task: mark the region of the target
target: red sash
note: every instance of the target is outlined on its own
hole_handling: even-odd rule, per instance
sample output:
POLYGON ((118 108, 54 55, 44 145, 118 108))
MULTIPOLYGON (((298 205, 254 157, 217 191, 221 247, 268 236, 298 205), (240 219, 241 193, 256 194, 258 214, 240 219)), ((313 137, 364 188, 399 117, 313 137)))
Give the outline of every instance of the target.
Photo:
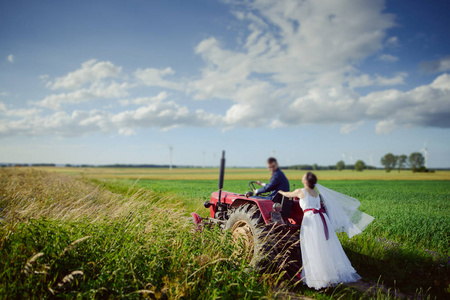
POLYGON ((315 214, 319 213, 322 220, 323 225, 324 227, 324 231, 326 239, 327 241, 329 238, 329 234, 328 229, 325 218, 324 219, 323 213, 326 213, 322 207, 320 210, 319 210, 312 208, 308 209, 306 209, 302 212, 306 213, 307 211, 311 211, 315 214))

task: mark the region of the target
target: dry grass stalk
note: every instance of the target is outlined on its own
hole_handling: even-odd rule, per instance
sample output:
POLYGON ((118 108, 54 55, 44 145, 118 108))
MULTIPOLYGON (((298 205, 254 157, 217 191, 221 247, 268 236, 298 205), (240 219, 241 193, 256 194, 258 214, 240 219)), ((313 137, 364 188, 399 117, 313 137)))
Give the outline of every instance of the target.
POLYGON ((26 274, 28 274, 27 275, 31 273, 33 267, 32 264, 34 262, 40 257, 44 255, 44 253, 43 252, 39 252, 34 255, 27 261, 23 270, 21 271, 26 274))
POLYGON ((147 295, 145 294, 155 294, 155 292, 150 290, 139 290, 134 292, 135 293, 147 295))
POLYGON ((88 239, 92 237, 90 236, 85 236, 85 237, 78 239, 73 242, 67 247, 63 250, 63 252, 58 256, 60 257, 62 256, 67 252, 71 250, 79 243, 83 242, 83 241, 88 239))
POLYGON ((228 258, 221 258, 217 259, 204 265, 198 269, 190 275, 187 277, 187 281, 188 280, 192 277, 197 273, 208 266, 212 265, 221 261, 226 261, 230 259, 228 258))
POLYGON ((130 196, 126 197, 112 193, 97 186, 67 175, 50 173, 28 169, 1 168, 0 173, 0 206, 4 207, 0 214, 3 221, 13 227, 19 221, 24 221, 28 219, 38 219, 43 217, 51 219, 74 221, 87 218, 91 223, 112 221, 117 218, 124 217, 137 211, 149 211, 153 218, 162 217, 166 218, 181 208, 181 204, 170 205, 170 210, 165 209, 167 202, 173 202, 166 198, 161 199, 152 192, 142 189, 130 196))
POLYGON ((66 284, 67 283, 69 283, 74 280, 74 275, 84 275, 84 273, 80 270, 76 270, 65 276, 57 285, 60 288, 66 284))

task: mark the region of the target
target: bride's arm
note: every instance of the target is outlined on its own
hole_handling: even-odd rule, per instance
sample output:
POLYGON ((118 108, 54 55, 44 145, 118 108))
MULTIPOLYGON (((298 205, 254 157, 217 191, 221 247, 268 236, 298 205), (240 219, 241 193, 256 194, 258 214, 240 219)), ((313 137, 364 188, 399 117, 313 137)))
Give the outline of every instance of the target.
POLYGON ((302 198, 302 193, 301 189, 297 189, 292 192, 288 192, 280 191, 277 192, 289 198, 295 197, 300 198, 302 198))

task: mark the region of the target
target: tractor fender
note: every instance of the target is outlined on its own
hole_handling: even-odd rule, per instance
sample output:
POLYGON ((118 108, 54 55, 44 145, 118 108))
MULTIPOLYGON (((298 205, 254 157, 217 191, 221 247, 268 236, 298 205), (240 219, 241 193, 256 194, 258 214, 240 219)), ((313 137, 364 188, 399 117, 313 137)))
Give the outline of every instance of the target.
POLYGON ((248 204, 252 205, 256 205, 260 211, 265 223, 270 225, 271 221, 271 217, 270 212, 274 211, 273 210, 273 202, 270 200, 265 200, 248 198, 246 199, 238 199, 234 200, 232 204, 229 206, 232 208, 239 207, 248 204))

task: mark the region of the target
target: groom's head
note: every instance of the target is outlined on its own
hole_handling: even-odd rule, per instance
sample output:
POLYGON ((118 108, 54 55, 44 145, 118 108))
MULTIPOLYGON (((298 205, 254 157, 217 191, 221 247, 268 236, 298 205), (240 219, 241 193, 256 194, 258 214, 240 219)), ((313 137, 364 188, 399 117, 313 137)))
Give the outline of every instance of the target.
POLYGON ((276 159, 272 157, 268 158, 267 162, 267 166, 269 170, 270 170, 272 174, 273 173, 278 169, 278 164, 276 159))

